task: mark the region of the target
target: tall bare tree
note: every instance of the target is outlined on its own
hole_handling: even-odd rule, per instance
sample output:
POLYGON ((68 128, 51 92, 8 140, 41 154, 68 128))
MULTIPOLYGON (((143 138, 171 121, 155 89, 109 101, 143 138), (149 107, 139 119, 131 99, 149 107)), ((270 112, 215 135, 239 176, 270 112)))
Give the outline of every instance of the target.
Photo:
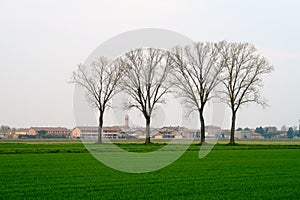
POLYGON ((224 73, 222 79, 222 85, 224 86, 223 97, 224 102, 230 107, 232 115, 231 118, 231 127, 230 144, 235 145, 235 138, 234 138, 236 118, 239 108, 246 104, 253 102, 259 104, 263 106, 267 106, 266 101, 262 96, 260 91, 263 85, 262 75, 271 73, 273 70, 273 68, 264 57, 259 54, 254 46, 248 43, 231 43, 225 42, 220 52, 224 63, 224 73))
POLYGON ((114 95, 118 92, 117 86, 122 76, 124 69, 120 63, 118 59, 111 63, 108 59, 104 57, 100 57, 100 58, 92 63, 90 67, 87 67, 81 64, 78 65, 77 70, 73 72, 72 78, 72 82, 82 87, 86 90, 86 95, 87 99, 91 106, 97 109, 99 113, 98 124, 98 143, 102 143, 102 136, 103 118, 105 110, 109 106, 109 102, 114 95))
POLYGON ((143 49, 138 49, 131 51, 127 53, 121 58, 124 65, 126 69, 122 83, 124 91, 130 96, 132 100, 128 103, 127 108, 136 108, 141 111, 145 119, 146 123, 146 138, 145 143, 148 144, 150 143, 150 126, 152 113, 155 108, 157 104, 164 103, 163 97, 166 93, 170 92, 171 85, 169 81, 168 81, 171 70, 171 60, 169 56, 163 51, 158 49, 148 48, 143 49))
POLYGON ((215 43, 209 42, 205 43, 201 42, 199 42, 183 47, 176 47, 173 54, 171 54, 174 61, 174 65, 176 81, 175 85, 179 89, 177 93, 179 97, 183 97, 185 105, 189 106, 189 114, 194 111, 197 111, 199 115, 201 130, 201 144, 205 143, 205 125, 204 110, 205 106, 209 100, 213 97, 213 91, 220 82, 220 76, 222 69, 222 65, 219 59, 219 47, 221 43, 215 43))

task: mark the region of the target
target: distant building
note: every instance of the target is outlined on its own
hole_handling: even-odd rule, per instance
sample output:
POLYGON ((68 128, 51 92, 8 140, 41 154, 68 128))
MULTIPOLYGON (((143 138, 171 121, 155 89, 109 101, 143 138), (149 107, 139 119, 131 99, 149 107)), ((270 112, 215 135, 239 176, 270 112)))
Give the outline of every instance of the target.
POLYGON ((67 136, 69 134, 69 130, 67 128, 63 127, 30 127, 28 131, 28 135, 46 135, 50 136, 50 135, 54 136, 55 135, 67 136))
POLYGON ((17 135, 28 135, 29 133, 29 128, 20 128, 16 130, 15 133, 17 135))
POLYGON ((260 134, 254 131, 252 131, 251 134, 251 139, 264 139, 264 137, 260 134))
POLYGON ((127 131, 126 132, 134 137, 139 138, 143 138, 147 137, 144 135, 146 135, 145 128, 140 128, 141 127, 137 128, 134 128, 127 131))
POLYGON ((221 132, 221 127, 220 127, 213 125, 209 125, 205 127, 206 132, 210 133, 211 134, 218 134, 218 136, 221 132))
POLYGON ((267 126, 269 127, 264 127, 264 131, 268 133, 276 133, 277 131, 277 127, 273 126, 267 126))
POLYGON ((220 137, 225 139, 229 139, 230 138, 231 130, 229 129, 223 129, 222 128, 220 137))
POLYGON ((287 131, 277 131, 277 137, 280 138, 287 138, 287 131))
MULTIPOLYGON (((78 126, 73 129, 71 135, 74 138, 93 139, 96 139, 98 136, 98 126, 78 126)), ((122 133, 123 133, 122 129, 118 126, 105 126, 103 127, 102 128, 102 137, 105 138, 112 139, 116 139, 120 138, 122 133)))
POLYGON ((105 138, 112 139, 116 139, 121 138, 122 133, 124 133, 120 127, 118 126, 112 126, 108 127, 103 127, 102 137, 103 136, 105 138))
POLYGON ((1 126, 0 131, 0 139, 4 138, 3 139, 11 138, 12 130, 11 131, 10 127, 6 126, 1 126))
POLYGON ((159 134, 160 134, 162 138, 175 138, 175 135, 180 135, 179 128, 178 126, 174 127, 172 126, 168 126, 170 127, 164 127, 159 130, 159 134))
POLYGON ((125 115, 125 127, 129 127, 129 115, 125 115))
POLYGON ((235 138, 240 139, 251 139, 251 131, 246 130, 242 130, 240 131, 235 131, 235 138))
POLYGON ((165 126, 160 129, 159 132, 161 135, 160 137, 158 134, 157 138, 161 137, 164 138, 174 138, 178 139, 189 138, 199 138, 200 136, 200 130, 192 129, 188 129, 184 127, 176 126, 165 126))
POLYGON ((190 129, 184 128, 182 131, 182 137, 185 138, 200 138, 201 133, 199 129, 190 129))
MULTIPOLYGON (((103 138, 112 139, 127 138, 131 138, 133 137, 126 132, 130 132, 129 121, 129 116, 127 115, 125 115, 125 122, 123 126, 103 126, 102 129, 102 136, 103 138)), ((76 138, 93 139, 97 139, 98 137, 98 126, 77 126, 72 130, 71 137, 76 138)))

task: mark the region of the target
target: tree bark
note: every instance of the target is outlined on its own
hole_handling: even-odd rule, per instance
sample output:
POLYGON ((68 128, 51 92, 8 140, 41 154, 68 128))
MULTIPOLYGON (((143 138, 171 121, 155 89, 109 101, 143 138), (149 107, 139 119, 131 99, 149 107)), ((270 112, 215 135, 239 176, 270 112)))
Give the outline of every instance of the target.
POLYGON ((236 145, 234 136, 235 132, 235 128, 236 116, 236 112, 234 111, 232 111, 232 115, 231 128, 230 141, 230 145, 235 145, 235 143, 236 145))
POLYGON ((150 117, 146 117, 146 137, 145 144, 150 144, 151 143, 150 138, 150 117))
POLYGON ((205 144, 206 140, 205 142, 205 121, 203 115, 203 111, 201 110, 199 110, 200 120, 201 129, 200 132, 201 130, 200 135, 200 140, 201 140, 200 144, 205 144))
POLYGON ((98 144, 102 144, 102 134, 103 120, 103 114, 100 113, 99 119, 98 130, 98 144))

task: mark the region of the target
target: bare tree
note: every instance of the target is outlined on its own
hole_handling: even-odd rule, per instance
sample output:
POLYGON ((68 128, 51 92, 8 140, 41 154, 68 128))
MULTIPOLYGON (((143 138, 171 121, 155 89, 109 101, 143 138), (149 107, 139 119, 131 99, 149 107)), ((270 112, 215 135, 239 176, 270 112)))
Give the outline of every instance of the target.
POLYGON ((205 127, 204 110, 205 106, 209 100, 213 97, 212 93, 215 88, 220 82, 220 76, 222 69, 222 65, 219 61, 219 44, 215 43, 208 42, 206 43, 199 42, 183 47, 176 47, 174 51, 173 57, 175 65, 174 65, 176 81, 175 86, 179 89, 177 93, 179 97, 183 97, 185 106, 186 104, 189 108, 188 115, 194 111, 197 111, 199 115, 201 130, 201 144, 205 143, 205 127))
POLYGON ((271 73, 273 71, 273 67, 269 64, 267 60, 259 54, 254 46, 250 44, 246 43, 229 43, 225 42, 220 52, 224 63, 224 73, 222 79, 222 85, 224 86, 223 97, 224 102, 230 107, 232 115, 231 122, 231 127, 230 144, 235 145, 235 140, 234 136, 235 130, 236 117, 238 109, 244 105, 253 102, 262 105, 263 107, 267 106, 266 101, 262 96, 260 90, 263 85, 262 79, 262 75, 271 73))
POLYGON ((91 106, 95 108, 99 111, 98 126, 98 143, 102 143, 102 134, 103 118, 105 110, 109 106, 109 102, 114 95, 118 92, 117 87, 120 80, 122 76, 124 69, 120 64, 118 59, 111 63, 108 59, 104 57, 100 57, 100 58, 92 63, 90 67, 87 67, 79 63, 77 70, 73 72, 72 78, 72 82, 82 87, 86 90, 86 95, 87 99, 91 106))
POLYGON ((145 49, 139 49, 131 51, 127 53, 121 58, 123 63, 127 69, 124 74, 124 78, 122 82, 122 87, 127 94, 132 98, 132 102, 128 102, 127 108, 137 108, 143 115, 145 119, 146 123, 146 138, 145 143, 148 144, 150 143, 150 128, 151 118, 153 111, 157 104, 164 103, 163 97, 166 93, 170 92, 171 85, 169 81, 168 81, 171 68, 171 60, 169 56, 163 51, 158 49, 149 48, 145 49))

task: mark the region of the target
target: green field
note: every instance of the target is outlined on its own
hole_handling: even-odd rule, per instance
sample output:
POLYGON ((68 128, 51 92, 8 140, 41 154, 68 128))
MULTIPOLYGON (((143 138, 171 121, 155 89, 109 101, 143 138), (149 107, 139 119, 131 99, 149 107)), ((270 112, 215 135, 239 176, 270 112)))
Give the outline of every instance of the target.
MULTIPOLYGON (((86 151, 83 145, 79 142, 54 141, 38 142, 34 141, 10 142, 0 141, 0 199, 299 199, 300 195, 300 146, 294 142, 270 142, 261 144, 248 142, 235 146, 229 146, 223 143, 216 145, 213 151, 203 159, 198 158, 199 145, 193 144, 185 154, 174 163, 165 168, 154 172, 142 174, 131 174, 117 171, 102 164, 86 151)), ((163 143, 146 146, 142 144, 130 144, 124 143, 118 145, 127 150, 140 152, 153 150, 163 147, 163 143)))

